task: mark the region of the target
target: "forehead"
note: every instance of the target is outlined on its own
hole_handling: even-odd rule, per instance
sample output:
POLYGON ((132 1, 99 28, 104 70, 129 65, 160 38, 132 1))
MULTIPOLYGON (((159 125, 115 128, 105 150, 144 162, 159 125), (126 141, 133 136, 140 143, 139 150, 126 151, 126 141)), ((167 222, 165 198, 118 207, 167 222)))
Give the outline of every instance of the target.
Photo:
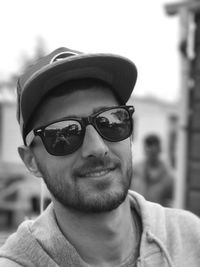
POLYGON ((119 102, 110 88, 97 84, 99 85, 94 85, 84 89, 80 88, 76 88, 75 90, 67 90, 67 93, 61 95, 48 97, 39 107, 37 111, 36 117, 35 119, 34 128, 39 126, 44 125, 58 119, 69 116, 78 116, 80 117, 89 115, 101 108, 119 105, 119 102))

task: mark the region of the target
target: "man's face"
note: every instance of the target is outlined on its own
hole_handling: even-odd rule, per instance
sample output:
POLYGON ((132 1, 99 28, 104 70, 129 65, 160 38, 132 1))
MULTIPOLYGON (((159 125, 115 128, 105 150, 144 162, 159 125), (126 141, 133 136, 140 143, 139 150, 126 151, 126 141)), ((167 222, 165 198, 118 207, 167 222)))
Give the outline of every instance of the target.
POLYGON ((156 143, 154 144, 146 145, 145 148, 146 156, 148 161, 151 162, 155 162, 159 159, 160 149, 159 145, 156 143))
MULTIPOLYGON (((88 124, 82 146, 72 154, 64 156, 55 156, 48 154, 44 147, 40 138, 36 136, 32 150, 39 170, 49 190, 53 196, 54 200, 60 202, 63 206, 84 212, 102 212, 112 210, 121 204, 125 200, 130 185, 132 173, 131 143, 129 138, 120 142, 110 142, 103 139, 92 126, 88 124)), ((66 116, 73 116, 84 117, 92 114, 98 109, 118 105, 118 103, 112 92, 105 88, 91 88, 93 89, 80 90, 72 92, 61 97, 50 99, 41 107, 39 111, 41 115, 34 126, 37 127, 66 116)))

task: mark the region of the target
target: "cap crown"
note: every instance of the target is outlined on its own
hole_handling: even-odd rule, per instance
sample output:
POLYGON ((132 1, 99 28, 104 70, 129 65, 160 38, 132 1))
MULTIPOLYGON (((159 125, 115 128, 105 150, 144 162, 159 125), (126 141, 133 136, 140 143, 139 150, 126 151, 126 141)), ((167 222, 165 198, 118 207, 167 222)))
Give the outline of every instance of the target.
POLYGON ((133 62, 126 58, 117 55, 101 53, 91 54, 87 54, 66 48, 62 47, 57 49, 48 55, 40 59, 34 64, 29 67, 23 75, 19 78, 17 86, 17 118, 21 129, 23 140, 24 140, 27 133, 27 124, 41 100, 50 90, 57 87, 58 85, 67 81, 88 78, 93 78, 98 79, 107 83, 112 87, 115 94, 119 97, 121 104, 125 104, 129 98, 131 94, 135 84, 137 76, 137 71, 133 62))
POLYGON ((50 64, 55 64, 60 61, 73 56, 78 55, 83 53, 73 50, 63 47, 62 47, 55 50, 51 53, 46 56, 43 57, 36 62, 29 66, 25 73, 18 79, 17 88, 17 119, 20 124, 20 113, 21 113, 20 109, 20 105, 21 95, 23 94, 23 90, 25 90, 26 86, 34 77, 35 76, 42 71, 46 71, 45 70, 46 67, 47 69, 50 64))

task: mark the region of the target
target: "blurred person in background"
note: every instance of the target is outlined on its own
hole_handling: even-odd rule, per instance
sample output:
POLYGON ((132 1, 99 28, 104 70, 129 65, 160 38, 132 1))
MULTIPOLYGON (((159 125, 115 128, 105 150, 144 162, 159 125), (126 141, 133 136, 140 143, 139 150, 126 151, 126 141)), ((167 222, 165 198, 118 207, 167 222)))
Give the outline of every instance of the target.
POLYGON ((174 178, 172 174, 172 170, 170 168, 161 158, 161 141, 158 135, 154 134, 150 134, 144 138, 144 150, 145 158, 140 162, 134 165, 133 174, 133 178, 131 186, 131 189, 143 195, 147 200, 158 203, 164 206, 172 206, 173 200, 174 178))
POLYGON ((200 221, 198 217, 189 212, 167 208, 152 202, 145 201, 144 197, 135 192, 129 190, 132 178, 132 140, 134 107, 126 105, 132 93, 137 77, 137 71, 133 62, 126 58, 117 55, 107 54, 86 54, 64 48, 60 48, 38 61, 19 78, 18 87, 18 118, 24 143, 18 149, 20 156, 31 173, 37 177, 44 180, 51 194, 52 202, 36 220, 27 220, 20 225, 16 233, 12 234, 0 249, 0 267, 30 267, 34 266, 43 267, 69 266, 80 267, 113 267, 117 266, 130 267, 143 266, 156 267, 191 266, 195 267, 200 266, 200 256, 198 243, 200 239, 200 221))

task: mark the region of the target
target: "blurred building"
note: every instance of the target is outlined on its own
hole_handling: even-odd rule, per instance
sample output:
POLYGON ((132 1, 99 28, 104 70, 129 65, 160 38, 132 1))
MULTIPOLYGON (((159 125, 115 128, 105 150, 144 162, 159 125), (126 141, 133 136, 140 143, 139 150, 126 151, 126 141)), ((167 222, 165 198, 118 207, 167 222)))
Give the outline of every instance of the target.
MULTIPOLYGON (((46 206, 50 201, 48 192, 41 179, 37 179, 28 172, 18 155, 17 148, 22 142, 19 127, 16 118, 16 102, 15 88, 18 75, 14 74, 6 81, 0 81, 0 227, 10 227, 18 225, 26 217, 30 217, 37 216, 42 208, 46 206)), ((36 47, 34 53, 31 57, 25 54, 21 54, 21 60, 19 63, 19 69, 17 72, 22 72, 32 63, 46 54, 46 47, 43 38, 38 37, 36 41, 36 47)))
MULTIPOLYGON (((19 127, 16 118, 16 98, 14 89, 12 84, 3 81, 0 85, 0 229, 6 227, 13 227, 19 224, 25 217, 36 216, 40 211, 40 200, 41 190, 43 190, 40 179, 35 179, 26 169, 19 156, 18 155, 17 148, 22 142, 19 127)), ((44 197, 48 197, 46 193, 44 197)))

